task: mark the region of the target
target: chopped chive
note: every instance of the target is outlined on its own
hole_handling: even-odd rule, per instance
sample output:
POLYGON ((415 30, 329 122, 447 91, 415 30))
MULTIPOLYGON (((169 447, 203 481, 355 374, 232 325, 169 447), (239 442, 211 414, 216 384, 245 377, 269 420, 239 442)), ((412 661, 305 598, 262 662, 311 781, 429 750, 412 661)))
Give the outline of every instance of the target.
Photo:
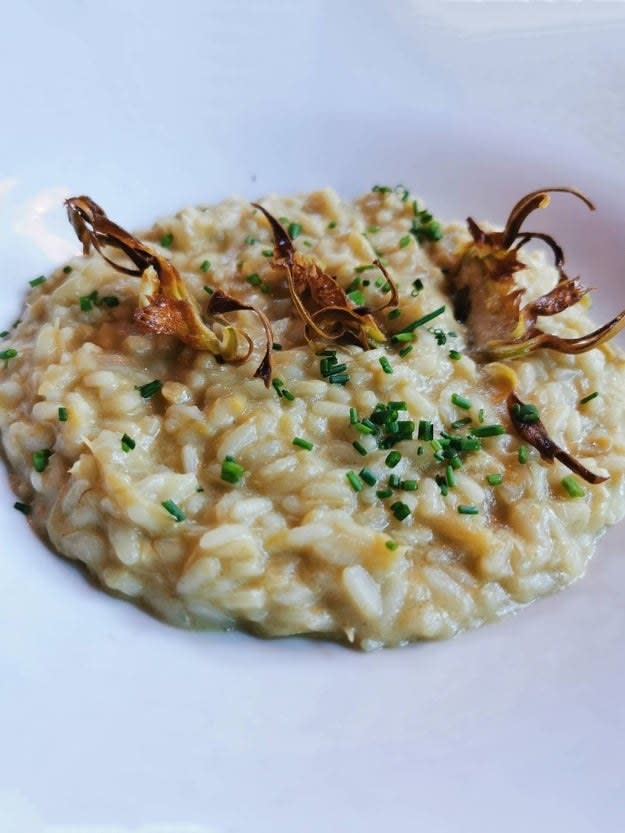
POLYGON ((376 491, 376 496, 380 499, 387 499, 393 495, 393 490, 387 487, 386 488, 380 489, 376 491))
POLYGON ((46 277, 42 275, 38 277, 30 280, 29 283, 31 287, 35 287, 42 284, 46 281, 46 277))
POLYGON ((295 240, 302 232, 302 225, 296 222, 291 222, 288 226, 288 234, 291 240, 295 240))
POLYGON ((449 462, 453 469, 456 470, 460 469, 462 466, 462 461, 458 455, 457 454, 450 458, 449 462))
POLYGON ((468 425, 472 421, 470 417, 465 417, 459 419, 452 422, 450 427, 453 429, 457 429, 464 426, 468 425))
POLYGON ((59 421, 64 422, 68 421, 68 411, 66 407, 62 406, 61 405, 58 409, 58 417, 59 421))
POLYGON ((445 497, 449 494, 449 488, 445 477, 437 475, 435 479, 437 484, 439 487, 442 496, 445 497))
POLYGON ((372 191, 376 193, 384 194, 388 193, 392 191, 392 188, 388 186, 376 185, 372 186, 372 191))
POLYGON ((18 511, 25 515, 29 515, 32 511, 32 507, 25 503, 18 501, 14 502, 14 508, 18 511))
POLYGON ((420 445, 419 445, 417 449, 417 456, 422 456, 424 453, 424 447, 420 445))
POLYGON ((207 259, 202 262, 200 266, 200 270, 205 273, 206 272, 210 270, 211 266, 211 261, 207 259))
POLYGON ((279 397, 283 397, 283 392, 284 382, 280 379, 276 377, 272 381, 272 385, 279 397))
POLYGON ((462 353, 454 349, 451 349, 448 354, 450 359, 453 361, 457 361, 461 359, 462 357, 462 353))
POLYGON ((367 227, 367 233, 372 234, 374 234, 380 231, 380 226, 376 225, 371 225, 367 227))
POLYGON ((418 278, 413 281, 412 286, 413 288, 410 294, 414 297, 419 294, 419 292, 423 290, 423 284, 422 279, 418 278))
POLYGON ((381 289, 383 286, 385 282, 385 278, 381 277, 379 277, 374 283, 375 287, 379 289, 381 289))
POLYGON ((574 476, 570 475, 565 477, 561 480, 561 484, 567 492, 570 497, 575 498, 584 497, 586 493, 584 488, 574 476))
POLYGON ((334 229, 337 225, 337 221, 330 221, 327 225, 327 229, 330 230, 334 229))
POLYGON ((528 450, 525 445, 521 445, 518 450, 518 462, 522 464, 526 463, 528 459, 528 450))
POLYGON ((280 351, 283 349, 281 344, 276 342, 273 342, 272 345, 272 349, 275 351, 280 351))
POLYGON ((495 486, 500 485, 503 481, 503 474, 499 473, 493 473, 486 476, 486 479, 490 486, 495 486))
POLYGON ((402 400, 393 400, 388 403, 389 407, 390 407, 397 411, 406 411, 408 410, 406 401, 402 400))
POLYGON ((478 414, 478 421, 479 423, 483 423, 485 418, 485 410, 484 408, 480 408, 478 414))
POLYGON ((377 482, 377 478, 374 474, 368 467, 364 467, 360 470, 359 475, 360 477, 367 485, 372 486, 377 482))
POLYGON ((0 331, 0 336, 1 338, 5 338, 9 335, 9 331, 5 330, 1 332, 0 331))
POLYGON ((358 307, 365 305, 365 298, 361 290, 355 290, 354 291, 347 293, 347 297, 358 307))
POLYGON ((358 432, 367 435, 372 435, 376 433, 376 427, 366 424, 363 420, 358 422, 354 423, 354 426, 358 432))
POLYGON ((580 399, 579 404, 583 405, 591 401, 599 396, 599 391, 595 391, 580 399))
POLYGON ((391 310, 388 314, 388 319, 390 320, 394 320, 401 316, 402 312, 400 308, 398 307, 391 310))
POLYGON ((352 444, 352 445, 358 453, 362 456, 366 456, 368 453, 367 449, 359 442, 355 440, 352 444))
POLYGON ((63 269, 64 274, 68 274, 72 272, 72 268, 70 265, 66 265, 63 269))
POLYGON ((540 419, 540 415, 536 405, 529 403, 515 403, 512 408, 512 412, 514 416, 518 421, 527 424, 537 423, 540 419))
POLYGON ((32 453, 33 466, 37 472, 41 473, 46 469, 52 452, 48 449, 41 449, 32 453))
POLYGON ((292 444, 298 447, 308 451, 312 450, 314 448, 314 444, 308 440, 299 437, 295 437, 292 442, 292 444))
POLYGON ((81 311, 86 312, 91 310, 93 306, 93 299, 89 296, 80 296, 79 303, 81 311))
POLYGON ((383 356, 379 358, 379 362, 385 374, 393 374, 393 369, 387 357, 383 356))
POLYGON ((244 475, 245 471, 244 467, 239 464, 233 459, 227 456, 222 462, 221 471, 221 479, 229 483, 234 484, 238 483, 244 475))
POLYGON ((455 474, 453 466, 450 463, 446 468, 446 474, 445 472, 446 480, 447 484, 450 489, 456 486, 456 481, 455 474))
MULTIPOLYGON (((376 268, 374 264, 363 264, 354 268, 354 270, 358 275, 366 271, 371 270, 376 268)), ((380 287, 385 279, 381 278, 382 279, 378 279, 380 282, 380 287)), ((376 284, 377 287, 377 280, 376 284)))
POLYGON ((348 373, 336 373, 327 377, 327 381, 331 384, 337 384, 344 385, 348 382, 350 378, 348 373))
POLYGON ((211 295, 215 292, 214 291, 210 286, 206 285, 204 285, 203 288, 206 293, 210 295, 211 295))
POLYGON ((386 548, 390 550, 390 551, 394 551, 398 548, 399 544, 395 541, 391 539, 388 539, 385 543, 386 548))
POLYGON ((14 358, 18 355, 18 351, 13 348, 9 348, 0 352, 0 360, 8 361, 9 359, 14 358))
POLYGON ((445 312, 445 307, 444 305, 414 321, 402 330, 401 332, 412 332, 445 312))
POLYGON ((186 516, 179 506, 178 506, 173 500, 169 499, 162 502, 161 505, 175 520, 176 522, 180 522, 184 520, 186 516))
POLYGON ((363 488, 362 482, 356 473, 352 469, 346 473, 346 477, 350 484, 352 488, 355 492, 360 492, 363 488))
POLYGON ((282 397, 288 401, 294 401, 295 399, 295 395, 289 390, 283 387, 282 392, 282 397))
POLYGON ((121 447, 124 452, 127 453, 132 450, 136 447, 136 441, 131 437, 128 434, 124 433, 121 439, 121 447))
POLYGON ((399 356, 403 358, 404 357, 408 355, 413 349, 413 345, 408 345, 400 350, 399 352, 399 356))
POLYGON ((257 273, 253 273, 246 277, 246 281, 253 286, 259 286, 262 282, 260 277, 257 273))
POLYGON ((399 241, 399 249, 404 248, 409 245, 411 239, 410 235, 406 235, 402 237, 401 237, 399 241))
POLYGON ((389 476, 388 481, 389 487, 394 488, 400 488, 401 479, 398 474, 393 473, 389 476))
POLYGON ((479 426, 473 430, 474 436, 482 438, 486 437, 499 436, 505 434, 506 430, 504 426, 500 424, 491 424, 487 425, 479 426))
POLYGON ((390 508, 394 515, 397 520, 402 521, 410 514, 410 507, 406 504, 401 501, 397 501, 392 504, 390 508))
POLYGON ((160 244, 163 247, 168 248, 172 245, 173 241, 173 233, 167 233, 161 237, 160 244))
POLYGON ((411 332, 401 332, 392 336, 392 341, 396 343, 410 342, 414 341, 414 334, 411 332))
POLYGON ((405 491, 416 491, 418 488, 418 482, 412 478, 407 480, 402 480, 399 485, 399 488, 405 491))
POLYGON ((389 468, 393 468, 398 465, 400 461, 402 456, 400 452, 396 451, 391 451, 385 459, 385 463, 389 468))
POLYGON ((468 515, 479 515, 479 510, 476 506, 472 505, 465 505, 461 504, 457 506, 457 510, 459 514, 468 515))
POLYGON ((351 406, 349 410, 350 424, 355 425, 358 421, 358 417, 356 408, 352 407, 351 406))
POLYGON ((434 437, 433 430, 433 423, 429 421, 425 420, 420 420, 418 426, 418 439, 426 441, 432 441, 434 437))
POLYGON ((253 245, 256 243, 260 242, 259 240, 252 235, 247 235, 244 239, 245 244, 249 245, 253 245))
POLYGON ((273 250, 271 249, 263 249, 261 253, 264 257, 268 258, 273 256, 273 250))
POLYGON ((456 406, 463 409, 467 410, 471 408, 472 406, 471 400, 457 393, 453 393, 451 396, 451 402, 456 406))
POLYGON ((135 389, 138 390, 142 398, 146 399, 150 398, 159 391, 161 390, 162 386, 162 382, 159 380, 154 380, 139 386, 135 386, 135 389))

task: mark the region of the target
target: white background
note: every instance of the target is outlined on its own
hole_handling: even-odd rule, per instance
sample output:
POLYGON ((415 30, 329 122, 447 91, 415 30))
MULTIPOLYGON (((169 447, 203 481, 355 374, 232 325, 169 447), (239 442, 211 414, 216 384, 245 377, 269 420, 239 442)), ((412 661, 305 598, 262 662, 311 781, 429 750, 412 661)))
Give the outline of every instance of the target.
MULTIPOLYGON (((79 572, 36 542, 16 512, 3 474, 0 484, 0 828, 5 833, 314 833, 345 831, 620 831, 625 823, 623 754, 625 679, 622 530, 609 533, 584 582, 505 621, 451 641, 365 655, 322 643, 176 631, 92 588, 79 572)), ((443 217, 472 215, 501 218, 522 190, 566 181, 584 187, 600 204, 596 217, 558 202, 554 220, 575 266, 598 289, 598 311, 623 306, 625 179, 625 5, 618 2, 276 2, 23 2, 4 9, 0 31, 0 75, 3 89, 0 140, 0 262, 4 289, 0 306, 3 327, 18 316, 28 279, 54 266, 76 247, 59 206, 67 193, 88 193, 126 226, 142 225, 189 202, 332 184, 350 196, 378 182, 407 182, 443 217)))

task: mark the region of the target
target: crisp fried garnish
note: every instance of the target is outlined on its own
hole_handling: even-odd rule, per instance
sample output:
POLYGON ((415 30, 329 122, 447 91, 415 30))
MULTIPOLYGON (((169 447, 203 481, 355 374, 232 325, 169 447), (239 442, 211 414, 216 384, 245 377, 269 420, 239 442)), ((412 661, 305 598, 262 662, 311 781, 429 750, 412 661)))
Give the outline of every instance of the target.
POLYGON ((563 338, 544 332, 536 324, 538 316, 552 316, 577 303, 588 291, 577 278, 571 280, 564 271, 564 254, 558 243, 547 233, 520 230, 523 224, 532 211, 549 205, 549 192, 563 192, 573 194, 594 211, 594 206, 587 197, 572 188, 558 187, 531 192, 514 205, 502 232, 486 232, 470 217, 467 221, 472 240, 462 253, 457 268, 448 275, 456 317, 467 324, 470 332, 472 349, 478 358, 489 360, 522 356, 539 348, 548 348, 564 353, 580 353, 597 346, 609 339, 625 327, 625 311, 597 330, 579 338, 563 338), (559 276, 556 286, 549 292, 525 306, 521 305, 524 290, 517 287, 514 274, 525 267, 518 255, 519 250, 531 240, 541 240, 551 249, 559 276))
POLYGON ((304 323, 306 336, 308 340, 336 341, 345 336, 358 342, 365 350, 376 344, 384 343, 387 339, 372 315, 386 308, 397 305, 398 295, 396 286, 380 262, 376 260, 373 264, 381 271, 388 286, 390 296, 382 305, 374 309, 368 307, 352 305, 346 293, 333 277, 325 273, 313 259, 296 251, 286 230, 262 205, 252 204, 265 215, 274 236, 274 253, 276 264, 283 267, 286 271, 288 288, 295 310, 304 323))
POLYGON ((540 419, 536 410, 519 399, 513 391, 508 396, 506 402, 510 418, 515 429, 523 440, 538 450, 542 459, 550 463, 557 459, 574 472, 591 484, 597 484, 605 481, 609 478, 594 473, 589 470, 567 452, 551 440, 544 425, 540 419))
MULTIPOLYGON (((179 273, 169 260, 153 251, 142 242, 108 219, 104 211, 87 196, 66 199, 69 219, 87 255, 92 245, 109 264, 122 273, 141 277, 138 300, 139 305, 134 314, 134 320, 141 331, 174 336, 198 351, 208 351, 226 361, 237 363, 244 362, 253 351, 253 342, 247 334, 224 322, 215 319, 216 330, 203 321, 196 303, 188 291, 179 273), (120 250, 135 267, 114 261, 105 250, 105 246, 120 250)), ((265 329, 266 349, 261 363, 254 374, 269 385, 271 375, 270 355, 272 338, 270 323, 260 311, 220 292, 215 292, 206 307, 207 314, 217 315, 238 310, 249 310, 256 313, 265 329)))

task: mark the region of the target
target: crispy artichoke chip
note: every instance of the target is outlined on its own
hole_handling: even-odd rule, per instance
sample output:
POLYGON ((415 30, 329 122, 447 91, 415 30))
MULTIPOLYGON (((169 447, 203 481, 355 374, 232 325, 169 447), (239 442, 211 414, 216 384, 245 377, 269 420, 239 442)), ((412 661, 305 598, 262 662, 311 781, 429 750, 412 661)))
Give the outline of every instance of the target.
MULTIPOLYGON (((128 275, 141 276, 137 308, 134 314, 134 322, 144 332, 174 336, 197 351, 207 351, 225 361, 239 363, 247 361, 253 349, 253 342, 247 334, 230 325, 216 320, 217 331, 203 321, 198 306, 188 291, 178 271, 168 259, 151 250, 146 245, 110 220, 100 206, 87 196, 66 199, 69 219, 83 247, 83 252, 87 254, 92 246, 116 270, 128 275), (132 263, 132 267, 113 259, 104 247, 113 248, 123 253, 132 263)), ((262 312, 220 292, 215 292, 205 308, 208 315, 216 315, 239 310, 249 310, 256 313, 265 329, 266 349, 262 360, 254 375, 263 379, 268 386, 271 378, 271 351, 272 337, 270 324, 262 312)))
POLYGON ((526 442, 531 445, 539 452, 542 459, 550 463, 557 459, 589 483, 596 484, 606 481, 608 478, 592 472, 559 446, 550 438, 544 425, 540 419, 530 422, 524 421, 520 416, 521 409, 526 406, 512 391, 508 396, 506 402, 510 418, 515 429, 521 438, 526 442))
POLYGON ((384 343, 387 339, 372 315, 398 303, 398 294, 396 286, 378 259, 373 263, 382 273, 390 289, 390 297, 380 306, 374 309, 352 306, 346 293, 334 278, 324 272, 315 261, 296 251, 287 232, 275 217, 259 204, 253 203, 254 207, 261 211, 269 223, 274 239, 274 255, 276 263, 285 268, 289 293, 296 311, 304 323, 307 340, 337 341, 345 336, 367 349, 376 344, 384 343))
POLYGON ((593 348, 608 340, 625 327, 625 311, 600 328, 582 337, 566 339, 547 333, 537 326, 538 317, 555 315, 578 303, 588 292, 578 278, 570 279, 564 269, 564 253, 559 244, 547 233, 522 230, 523 223, 532 212, 549 204, 551 192, 571 193, 594 211, 594 204, 579 191, 566 187, 554 187, 531 192, 520 199, 513 208, 502 231, 496 232, 485 231, 470 217, 467 221, 472 240, 463 251, 457 268, 448 275, 456 317, 468 325, 473 350, 477 357, 487 361, 519 357, 538 349, 550 349, 565 353, 579 353, 593 348), (552 290, 530 303, 522 305, 524 290, 516 286, 514 274, 525 267, 518 257, 519 250, 531 240, 541 240, 551 249, 558 272, 558 282, 552 290))

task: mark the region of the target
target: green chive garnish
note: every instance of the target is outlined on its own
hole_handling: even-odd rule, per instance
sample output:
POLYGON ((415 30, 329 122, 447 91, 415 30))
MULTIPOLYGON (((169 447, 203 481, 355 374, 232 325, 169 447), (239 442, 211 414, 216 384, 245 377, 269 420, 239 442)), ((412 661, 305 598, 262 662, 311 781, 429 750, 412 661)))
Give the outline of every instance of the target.
POLYGON ((385 374, 393 374, 393 369, 387 357, 383 356, 379 358, 379 362, 385 374))
POLYGON ((408 332, 412 332, 440 315, 446 310, 444 305, 414 321, 406 327, 402 329, 401 333, 408 332))
POLYGON ((32 509, 30 505, 24 503, 19 501, 14 503, 14 508, 19 511, 25 515, 31 514, 32 509))
POLYGON ((221 479, 232 484, 235 484, 239 482, 245 473, 245 469, 232 458, 227 456, 222 463, 221 470, 221 479))
POLYGON ((263 249, 261 253, 264 257, 268 258, 273 256, 273 250, 269 249, 263 249))
POLYGON ((314 447, 313 443, 303 438, 295 437, 292 442, 292 444, 298 447, 308 451, 312 450, 314 447))
POLYGON ((528 451, 527 446, 521 445, 518 450, 518 462, 522 464, 526 463, 528 459, 528 451))
POLYGON ((393 468, 398 465, 400 461, 402 456, 400 452, 396 451, 391 451, 385 459, 385 463, 389 468, 393 468))
POLYGON ((418 488, 418 482, 413 479, 409 480, 402 480, 399 485, 399 488, 405 491, 416 491, 418 488))
POLYGON ((515 418, 520 422, 527 424, 531 424, 540 421, 540 415, 536 406, 531 403, 515 403, 512 408, 512 412, 515 418))
POLYGON ((351 443, 355 449, 361 456, 365 456, 368 454, 367 450, 360 442, 356 441, 355 441, 351 443))
POLYGON ((9 348, 0 352, 0 359, 7 361, 12 358, 14 358, 18 355, 18 351, 13 348, 9 348))
POLYGON ((358 417, 356 408, 352 407, 350 407, 349 412, 350 424, 355 425, 358 421, 358 417))
POLYGON ((352 469, 346 473, 346 477, 350 484, 352 488, 355 492, 360 492, 363 488, 362 482, 356 473, 352 469))
POLYGON ((447 484, 450 489, 456 486, 456 482, 454 470, 453 466, 450 464, 446 466, 446 473, 445 475, 447 484))
POLYGON ((471 408, 472 406, 471 400, 463 396, 456 393, 451 394, 451 402, 456 406, 463 409, 467 410, 471 408))
POLYGON ((135 440, 128 435, 129 434, 124 433, 121 439, 121 447, 124 452, 127 453, 135 448, 136 444, 135 440))
POLYGON ((58 417, 59 421, 64 422, 68 421, 68 411, 66 407, 62 406, 61 405, 58 409, 58 417))
POLYGON ((72 269, 73 268, 69 265, 67 265, 63 268, 63 272, 66 274, 67 274, 71 273, 72 269))
POLYGON ((388 319, 390 320, 394 320, 401 316, 402 312, 400 308, 395 308, 388 313, 388 319))
POLYGON ((466 505, 460 504, 457 508, 458 514, 469 515, 475 515, 479 514, 479 510, 476 506, 472 505, 466 505))
POLYGON ((38 277, 30 280, 29 283, 31 287, 35 287, 39 285, 40 285, 46 281, 46 277, 42 275, 38 277))
POLYGON ((367 485, 372 486, 377 482, 377 478, 374 474, 368 467, 364 467, 360 470, 359 475, 360 477, 367 485))
POLYGON ((162 386, 162 382, 159 380, 154 380, 139 386, 135 386, 135 389, 139 391, 141 397, 145 399, 151 398, 156 393, 161 390, 162 386))
POLYGON ((205 273, 209 271, 211 267, 211 263, 210 260, 205 260, 201 263, 200 268, 200 270, 205 273))
POLYGON ((402 521, 410 514, 410 507, 406 504, 401 501, 397 501, 392 504, 390 508, 394 515, 397 520, 402 521))
POLYGON ((433 423, 429 421, 425 420, 420 420, 418 426, 418 440, 431 441, 433 440, 433 423))
POLYGON ((173 500, 169 499, 161 503, 162 507, 171 515, 172 515, 176 522, 180 522, 185 520, 185 514, 173 500))
POLYGON ((462 357, 462 353, 454 349, 451 349, 448 354, 450 359, 454 361, 459 361, 462 357))
POLYGON ((376 491, 376 496, 380 499, 387 499, 393 495, 393 490, 390 488, 384 488, 376 491))
POLYGON ((493 473, 486 476, 486 479, 490 486, 495 486, 500 485, 503 481, 503 474, 499 473, 493 473))
POLYGON ((390 539, 385 542, 385 547, 391 551, 395 551, 398 548, 399 544, 395 541, 391 539, 390 539))
POLYGON ((32 456, 33 466, 37 472, 41 473, 46 469, 52 452, 48 449, 42 449, 37 451, 33 452, 32 456))
POLYGON ((253 273, 246 277, 246 281, 253 286, 259 286, 262 282, 260 277, 257 273, 253 273))
POLYGON ((500 436, 506 433, 504 426, 500 424, 491 424, 489 425, 479 426, 473 430, 473 434, 477 437, 483 438, 484 437, 500 436))
POLYGON ((335 221, 330 221, 327 226, 327 230, 331 230, 337 227, 337 222, 335 221))
POLYGON ((584 488, 574 476, 570 475, 565 477, 561 480, 561 484, 567 492, 570 497, 575 498, 584 497, 586 493, 584 488))
POLYGON ((591 401, 599 396, 599 391, 595 391, 580 399, 579 405, 583 405, 591 401))
POLYGON ((404 248, 409 245, 411 239, 410 235, 406 235, 402 237, 401 237, 399 241, 399 249, 404 248))
POLYGON ((173 241, 173 233, 167 233, 161 237, 160 243, 162 247, 168 248, 172 245, 173 241))
POLYGON ((399 356, 403 358, 404 357, 410 353, 413 349, 413 345, 408 345, 399 351, 399 356))
POLYGON ((291 239, 292 240, 296 239, 302 232, 302 228, 301 224, 295 222, 291 222, 288 226, 288 234, 291 239))

